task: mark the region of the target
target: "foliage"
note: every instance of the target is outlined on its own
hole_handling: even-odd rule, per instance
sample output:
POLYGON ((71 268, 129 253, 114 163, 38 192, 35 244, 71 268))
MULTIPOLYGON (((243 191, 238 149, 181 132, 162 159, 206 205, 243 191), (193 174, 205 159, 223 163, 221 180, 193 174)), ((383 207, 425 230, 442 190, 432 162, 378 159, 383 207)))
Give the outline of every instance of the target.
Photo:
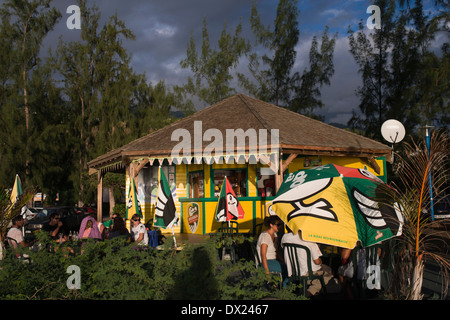
POLYGON ((294 83, 294 94, 290 101, 289 108, 290 109, 308 116, 318 118, 314 113, 314 109, 323 107, 322 101, 320 100, 321 94, 320 90, 323 85, 330 85, 330 80, 334 73, 334 67, 333 58, 336 36, 330 37, 328 33, 328 27, 326 27, 322 35, 320 46, 316 36, 313 37, 309 54, 309 69, 305 69, 301 75, 297 71, 294 75, 292 80, 294 83))
MULTIPOLYGON (((2 166, 0 170, 0 178, 2 185, 13 178, 12 174, 19 173, 24 181, 24 185, 32 184, 39 184, 42 177, 40 173, 42 163, 35 161, 35 155, 50 153, 54 144, 49 145, 45 139, 50 135, 42 133, 43 127, 57 136, 61 131, 59 124, 64 120, 55 121, 54 107, 58 100, 57 91, 54 87, 52 82, 46 75, 45 67, 40 58, 40 48, 46 36, 54 27, 61 15, 55 8, 51 7, 51 0, 21 1, 5 1, 0 9, 2 54, 0 56, 1 73, 0 124, 2 128, 0 135, 0 153, 2 157, 2 166), (34 119, 34 114, 41 114, 45 105, 45 118, 34 119)), ((65 169, 57 168, 52 160, 49 164, 49 171, 65 169)), ((54 180, 55 186, 60 181, 54 180)))
POLYGON ((254 261, 244 260, 234 263, 219 260, 213 240, 200 245, 187 245, 177 254, 173 249, 173 242, 169 237, 161 250, 151 249, 143 250, 120 239, 107 240, 100 242, 89 241, 81 248, 75 246, 75 254, 71 254, 69 250, 60 249, 44 232, 39 232, 38 236, 41 249, 36 252, 27 250, 33 263, 25 263, 9 253, 1 263, 2 271, 0 275, 0 299, 23 299, 40 300, 53 299, 114 300, 131 299, 135 300, 196 299, 210 300, 219 299, 261 299, 269 297, 277 297, 285 299, 302 299, 293 293, 293 288, 285 289, 268 288, 265 272, 256 269, 254 261), (66 282, 70 274, 66 273, 67 269, 72 264, 81 268, 81 290, 67 290, 66 282), (57 248, 51 251, 44 248, 57 248))
POLYGON ((12 219, 17 216, 20 215, 22 207, 31 199, 33 193, 28 190, 24 190, 23 194, 19 197, 15 203, 12 203, 10 200, 11 193, 10 189, 0 185, 0 240, 4 239, 5 234, 6 236, 6 231, 10 224, 12 219))
POLYGON ((355 91, 360 98, 359 113, 355 113, 348 123, 351 128, 362 130, 366 135, 377 139, 381 139, 380 129, 383 122, 389 119, 396 119, 402 122, 408 132, 413 132, 423 125, 436 125, 440 127, 448 127, 449 101, 449 84, 448 80, 449 62, 448 43, 444 43, 439 49, 434 49, 432 45, 439 32, 448 35, 448 27, 446 23, 448 19, 448 4, 435 2, 436 13, 441 8, 447 11, 447 15, 433 14, 426 14, 421 0, 411 1, 405 8, 404 1, 381 0, 374 3, 380 7, 381 13, 381 28, 368 33, 362 20, 359 24, 358 30, 354 31, 349 27, 349 37, 350 51, 358 67, 362 80, 362 85, 355 91))
POLYGON ((270 31, 270 27, 263 26, 255 4, 253 2, 252 13, 250 19, 252 30, 257 39, 257 43, 268 49, 271 56, 264 54, 261 59, 264 65, 268 65, 268 69, 260 71, 253 67, 259 67, 258 57, 254 54, 250 55, 250 59, 249 69, 257 80, 257 96, 266 101, 270 101, 278 105, 283 102, 285 103, 289 100, 291 89, 291 72, 295 61, 296 53, 295 47, 299 38, 297 1, 287 0, 281 0, 278 5, 276 17, 274 23, 273 31, 270 31))
POLYGON ((97 185, 90 182, 87 163, 92 159, 143 135, 167 125, 172 121, 171 108, 175 106, 182 112, 192 110, 192 104, 184 104, 184 96, 179 90, 171 89, 162 81, 154 85, 147 80, 144 74, 137 74, 131 67, 131 56, 123 45, 123 40, 134 40, 134 34, 116 14, 106 19, 102 19, 97 6, 88 7, 86 0, 77 1, 83 21, 79 40, 66 42, 61 39, 56 48, 50 48, 48 56, 44 56, 40 50, 42 43, 62 15, 54 6, 52 0, 15 1, 9 0, 0 5, 0 44, 2 48, 0 56, 0 154, 2 161, 0 172, 0 184, 5 184, 12 180, 16 173, 22 177, 25 186, 35 186, 53 203, 59 193, 60 204, 94 201, 97 185))
POLYGON ((299 40, 298 15, 298 0, 281 0, 278 5, 277 12, 273 27, 263 25, 255 4, 253 3, 250 21, 252 30, 256 39, 255 46, 248 55, 249 63, 248 68, 253 79, 249 78, 243 74, 238 74, 239 82, 241 86, 260 99, 271 102, 277 105, 284 106, 296 112, 300 112, 313 116, 313 110, 323 105, 320 99, 320 87, 330 84, 330 79, 334 73, 333 55, 335 42, 335 38, 330 38, 328 34, 328 28, 325 28, 320 46, 317 37, 313 37, 309 57, 309 68, 305 68, 302 73, 294 70, 294 65, 297 53, 295 48, 299 40), (258 51, 263 51, 262 57, 258 55, 258 51))
POLYGON ((443 282, 447 278, 450 270, 450 258, 448 252, 448 232, 444 226, 445 221, 436 220, 432 221, 429 208, 431 204, 430 185, 432 186, 433 196, 435 203, 447 195, 448 190, 449 164, 449 139, 448 132, 443 131, 439 132, 434 131, 430 138, 430 153, 427 149, 426 140, 418 143, 413 140, 411 144, 406 143, 404 155, 399 155, 398 175, 401 181, 398 185, 393 184, 387 192, 401 210, 405 220, 401 240, 396 250, 400 256, 391 289, 391 295, 412 299, 421 299, 421 292, 423 277, 423 265, 425 260, 433 260, 439 264, 443 272, 443 282), (432 183, 429 182, 430 173, 432 177, 432 183))
POLYGON ((186 58, 180 62, 182 68, 188 68, 193 72, 193 77, 189 77, 186 84, 181 88, 190 94, 196 96, 209 105, 213 104, 235 93, 235 90, 229 85, 233 77, 230 71, 237 67, 240 57, 249 50, 249 46, 246 40, 241 36, 242 30, 242 22, 237 26, 233 34, 227 32, 227 26, 225 25, 218 42, 218 49, 211 48, 207 26, 206 19, 204 19, 202 33, 202 47, 201 45, 200 55, 197 51, 193 33, 187 48, 186 58))
POLYGON ((125 217, 126 215, 126 205, 124 204, 116 204, 113 209, 113 214, 117 214, 122 217, 125 217))

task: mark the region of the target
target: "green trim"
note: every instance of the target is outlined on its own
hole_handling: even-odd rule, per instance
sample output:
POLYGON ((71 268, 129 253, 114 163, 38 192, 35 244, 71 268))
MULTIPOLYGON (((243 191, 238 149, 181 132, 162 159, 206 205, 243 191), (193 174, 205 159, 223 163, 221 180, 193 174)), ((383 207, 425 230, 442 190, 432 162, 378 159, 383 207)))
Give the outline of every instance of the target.
POLYGON ((256 194, 258 195, 259 192, 258 187, 258 180, 259 182, 258 175, 258 167, 256 163, 255 166, 255 180, 256 194))
POLYGON ((253 229, 252 227, 253 231, 254 231, 256 227, 256 201, 254 200, 252 201, 252 205, 253 213, 252 211, 253 217, 252 221, 253 229))
POLYGON ((206 229, 205 213, 205 202, 202 202, 202 213, 203 225, 202 232, 204 236, 206 229))
POLYGON ((185 163, 186 177, 186 184, 187 196, 189 196, 190 192, 189 177, 188 165, 186 164, 185 163))
POLYGON ((180 203, 181 213, 180 212, 180 217, 181 223, 180 221, 180 226, 181 230, 180 228, 181 233, 185 232, 183 231, 184 229, 184 221, 183 217, 184 217, 183 209, 183 205, 184 204, 180 203))
POLYGON ((382 156, 383 157, 374 158, 377 160, 382 160, 383 164, 383 170, 384 174, 383 176, 379 176, 379 178, 383 180, 386 184, 387 182, 387 172, 386 157, 382 156))
MULTIPOLYGON (((181 197, 177 199, 182 203, 187 202, 217 202, 219 198, 193 198, 181 197)), ((275 199, 275 197, 262 197, 259 196, 255 197, 238 197, 237 199, 240 201, 271 201, 275 199)))
POLYGON ((247 164, 246 173, 246 191, 248 197, 249 194, 249 164, 247 161, 246 166, 247 164))
POLYGON ((193 173, 200 173, 200 171, 203 175, 203 192, 205 196, 205 176, 204 169, 201 170, 198 170, 187 172, 187 193, 188 197, 190 194, 190 182, 189 175, 193 173))

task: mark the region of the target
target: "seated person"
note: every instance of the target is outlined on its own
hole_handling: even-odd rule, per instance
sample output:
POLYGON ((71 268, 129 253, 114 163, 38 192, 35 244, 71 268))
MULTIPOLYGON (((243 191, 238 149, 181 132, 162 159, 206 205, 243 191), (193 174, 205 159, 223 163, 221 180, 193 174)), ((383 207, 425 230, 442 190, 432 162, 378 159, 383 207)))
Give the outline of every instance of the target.
POLYGON ((116 217, 120 217, 117 213, 113 213, 111 216, 111 219, 103 222, 103 224, 106 230, 107 228, 109 233, 109 229, 111 229, 113 225, 114 221, 114 220, 116 217))
MULTIPOLYGON (((8 241, 9 245, 15 249, 16 245, 22 247, 29 247, 33 245, 36 240, 27 243, 24 239, 23 234, 21 230, 25 222, 24 221, 23 216, 19 215, 12 219, 12 226, 9 230, 7 234, 7 238, 10 238, 14 240, 15 241, 11 241, 8 239, 8 241)), ((19 257, 20 257, 20 254, 15 255, 19 257)))
POLYGON ((131 234, 134 242, 135 242, 139 245, 144 245, 144 246, 148 245, 149 240, 147 231, 145 225, 140 222, 140 217, 138 214, 134 214, 130 222, 131 224, 131 234))
MULTIPOLYGON (((63 229, 63 224, 60 220, 60 217, 58 213, 52 213, 50 216, 50 221, 43 226, 42 230, 49 232, 51 239, 55 240, 60 243, 60 239, 59 234, 62 234, 64 230, 63 229)), ((65 242, 66 241, 66 237, 65 235, 62 239, 61 237, 61 242, 65 242)))
MULTIPOLYGON (((266 226, 266 230, 261 233, 258 239, 256 248, 263 268, 265 269, 267 274, 270 274, 270 272, 277 272, 282 273, 283 279, 287 280, 287 270, 283 260, 279 255, 277 260, 277 251, 280 252, 278 249, 277 233, 281 230, 283 223, 279 217, 272 215, 273 216, 266 217, 264 221, 264 225, 266 226)), ((285 285, 287 281, 283 281, 283 285, 285 285)))
POLYGON ((127 228, 126 229, 125 221, 120 217, 114 217, 113 219, 113 223, 110 232, 109 231, 108 239, 112 239, 116 237, 122 236, 126 236, 128 241, 128 239, 132 237, 131 236, 127 228))
MULTIPOLYGON (((282 246, 286 243, 300 244, 307 247, 311 254, 311 266, 313 274, 318 275, 324 275, 324 282, 326 286, 333 277, 332 270, 329 266, 322 264, 321 258, 322 254, 317 243, 305 241, 300 238, 299 233, 295 234, 286 226, 288 233, 285 234, 282 239, 282 246)), ((306 251, 301 249, 297 249, 297 253, 299 258, 300 271, 302 272, 302 276, 307 274, 308 267, 307 260, 307 256, 306 251)), ((319 293, 321 289, 321 284, 319 279, 316 279, 308 282, 309 286, 307 292, 309 296, 313 296, 319 293)), ((290 277, 292 273, 291 266, 287 253, 285 251, 285 259, 287 264, 288 274, 290 277)))
POLYGON ((87 216, 82 220, 79 231, 79 238, 84 239, 89 239, 87 238, 96 239, 102 239, 102 237, 96 221, 95 219, 89 216, 87 216))

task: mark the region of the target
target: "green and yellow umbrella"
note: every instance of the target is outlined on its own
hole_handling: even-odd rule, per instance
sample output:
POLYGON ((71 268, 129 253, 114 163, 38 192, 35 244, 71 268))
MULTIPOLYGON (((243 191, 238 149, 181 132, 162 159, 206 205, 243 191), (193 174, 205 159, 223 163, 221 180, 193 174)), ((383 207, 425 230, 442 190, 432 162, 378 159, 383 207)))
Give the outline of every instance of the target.
POLYGON ((23 193, 21 182, 21 181, 18 175, 16 174, 14 185, 11 192, 10 199, 11 203, 15 204, 16 202, 23 193))
POLYGON ((269 210, 280 217, 294 233, 301 231, 301 236, 304 240, 353 249, 359 240, 364 248, 373 245, 387 239, 401 235, 403 220, 402 215, 395 205, 386 203, 379 198, 383 182, 367 170, 343 167, 331 164, 306 170, 302 170, 289 174, 284 180, 269 210))

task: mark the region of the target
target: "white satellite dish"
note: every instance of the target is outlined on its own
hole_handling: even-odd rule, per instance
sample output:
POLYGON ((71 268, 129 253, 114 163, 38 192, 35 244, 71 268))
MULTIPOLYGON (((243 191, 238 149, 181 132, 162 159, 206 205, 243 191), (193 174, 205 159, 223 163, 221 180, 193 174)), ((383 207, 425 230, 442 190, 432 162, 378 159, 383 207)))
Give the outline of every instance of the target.
POLYGON ((381 128, 381 132, 384 139, 389 142, 394 144, 399 142, 402 141, 405 136, 405 129, 401 122, 398 121, 394 119, 391 119, 384 122, 381 128))

